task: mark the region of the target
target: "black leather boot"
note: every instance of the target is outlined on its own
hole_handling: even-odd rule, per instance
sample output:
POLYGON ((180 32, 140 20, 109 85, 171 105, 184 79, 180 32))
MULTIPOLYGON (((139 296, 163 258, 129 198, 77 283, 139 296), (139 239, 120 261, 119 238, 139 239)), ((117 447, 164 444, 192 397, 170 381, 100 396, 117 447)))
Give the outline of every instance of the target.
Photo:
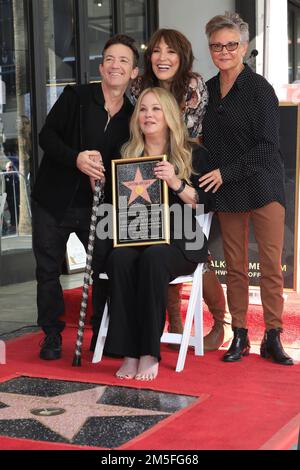
POLYGON ((243 355, 244 356, 249 355, 250 348, 250 344, 248 336, 248 329, 242 328, 238 328, 234 327, 233 330, 234 336, 230 347, 223 357, 223 361, 228 362, 232 362, 239 361, 243 355))
POLYGON ((277 363, 284 365, 294 365, 292 358, 286 354, 282 346, 280 339, 280 333, 283 331, 279 328, 276 329, 271 329, 265 332, 264 338, 263 338, 260 349, 260 353, 261 357, 266 358, 271 358, 277 363))
POLYGON ((62 350, 62 338, 60 334, 61 333, 54 332, 50 332, 52 333, 47 334, 41 343, 41 348, 39 356, 41 359, 48 360, 56 360, 61 358, 62 350))

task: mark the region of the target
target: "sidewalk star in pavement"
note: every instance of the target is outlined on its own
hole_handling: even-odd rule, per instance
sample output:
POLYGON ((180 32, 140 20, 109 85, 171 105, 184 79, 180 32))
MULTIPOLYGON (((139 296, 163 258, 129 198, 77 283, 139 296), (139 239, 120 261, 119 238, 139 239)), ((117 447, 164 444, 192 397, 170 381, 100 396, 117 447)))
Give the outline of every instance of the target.
POLYGON ((7 406, 0 408, 0 421, 7 420, 33 419, 38 421, 48 428, 65 438, 71 441, 78 433, 89 417, 136 416, 147 416, 164 415, 168 416, 171 414, 167 412, 138 409, 129 407, 100 404, 98 403, 105 392, 107 386, 100 386, 92 389, 59 395, 54 397, 48 398, 29 395, 21 395, 13 393, 6 393, 0 392, 0 402, 7 406))

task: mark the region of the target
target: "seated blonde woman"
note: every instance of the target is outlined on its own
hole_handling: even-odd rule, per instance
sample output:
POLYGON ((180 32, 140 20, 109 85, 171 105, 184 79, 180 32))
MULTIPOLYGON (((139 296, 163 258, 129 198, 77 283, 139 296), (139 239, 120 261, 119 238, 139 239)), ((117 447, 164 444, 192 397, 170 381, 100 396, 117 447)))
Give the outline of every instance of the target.
MULTIPOLYGON (((116 375, 122 379, 153 380, 157 377, 160 358, 160 341, 165 321, 168 283, 180 275, 189 274, 194 271, 198 263, 207 261, 207 240, 200 234, 202 245, 196 249, 187 250, 186 241, 190 244, 199 236, 199 229, 195 218, 190 211, 189 225, 192 227, 194 239, 185 240, 183 227, 183 237, 176 239, 174 233, 183 223, 183 214, 175 228, 172 216, 170 221, 171 237, 170 245, 165 244, 139 247, 126 247, 114 248, 108 256, 106 269, 111 283, 110 302, 110 324, 105 348, 108 353, 125 357, 123 363, 116 375)), ((153 176, 166 182, 169 188, 169 205, 180 204, 182 212, 186 203, 196 209, 196 204, 204 204, 207 212, 214 206, 214 196, 199 188, 198 177, 206 171, 206 151, 200 146, 192 150, 187 142, 186 133, 179 108, 175 99, 169 92, 161 88, 148 88, 142 92, 137 102, 131 121, 131 140, 122 148, 122 157, 167 155, 168 161, 157 163, 153 176)))

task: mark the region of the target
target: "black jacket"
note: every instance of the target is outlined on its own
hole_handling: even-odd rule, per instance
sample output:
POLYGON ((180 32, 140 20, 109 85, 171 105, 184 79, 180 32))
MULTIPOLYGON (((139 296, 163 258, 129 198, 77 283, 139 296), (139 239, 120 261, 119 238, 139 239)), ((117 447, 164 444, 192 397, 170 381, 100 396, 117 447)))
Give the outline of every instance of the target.
POLYGON ((78 153, 85 150, 97 150, 101 152, 107 172, 106 177, 110 177, 110 159, 119 157, 121 146, 129 139, 129 121, 134 108, 125 96, 123 108, 111 119, 106 131, 104 131, 107 121, 107 113, 104 107, 104 99, 102 88, 98 83, 78 86, 67 86, 48 115, 45 124, 40 133, 40 146, 44 150, 44 154, 33 190, 32 198, 51 214, 60 222, 63 218, 66 211, 70 206, 92 208, 92 193, 89 178, 77 169, 76 164, 78 153))
POLYGON ((203 122, 204 145, 208 148, 211 169, 219 168, 224 182, 216 193, 216 210, 223 212, 247 212, 264 206, 275 201, 285 206, 284 171, 282 157, 279 144, 279 111, 278 100, 274 90, 265 78, 253 72, 246 64, 244 69, 237 78, 229 93, 222 99, 220 89, 220 73, 207 82, 209 97, 209 102, 203 122))
MULTIPOLYGON (((182 219, 180 228, 175 222, 171 211, 170 219, 171 243, 175 244, 189 261, 198 262, 206 262, 208 257, 208 243, 206 237, 203 235, 199 225, 195 218, 196 210, 190 210, 186 215, 186 222, 182 219), (182 228, 182 237, 179 236, 182 228), (179 228, 179 234, 175 234, 179 228)), ((200 146, 196 146, 193 150, 193 158, 192 162, 195 173, 191 177, 191 182, 198 195, 199 205, 199 213, 215 211, 215 195, 211 192, 206 193, 202 188, 199 188, 199 177, 208 172, 208 153, 204 147, 200 146)), ((184 216, 184 202, 169 189, 169 203, 171 207, 174 203, 182 205, 182 213, 184 216)))

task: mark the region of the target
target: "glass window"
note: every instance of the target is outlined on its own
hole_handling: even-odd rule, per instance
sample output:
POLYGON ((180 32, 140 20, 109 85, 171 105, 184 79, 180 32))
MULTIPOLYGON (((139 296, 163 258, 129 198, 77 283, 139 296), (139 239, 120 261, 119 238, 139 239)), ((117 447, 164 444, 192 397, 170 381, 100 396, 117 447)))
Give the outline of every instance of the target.
POLYGON ((296 80, 299 81, 300 81, 300 9, 299 7, 298 12, 296 18, 296 39, 297 43, 296 48, 296 80))
POLYGON ((288 40, 289 48, 289 83, 299 83, 300 79, 300 0, 296 5, 296 1, 289 1, 288 5, 289 7, 288 27, 289 31, 289 36, 288 40))
POLYGON ((147 39, 146 11, 146 2, 143 0, 126 0, 123 2, 121 2, 123 10, 120 14, 123 19, 122 31, 135 39, 140 53, 140 67, 144 66, 143 65, 143 53, 146 47, 147 39))
POLYGON ((143 0, 126 0, 122 3, 124 10, 124 15, 121 14, 124 19, 123 31, 127 34, 133 37, 136 41, 139 47, 142 49, 146 43, 146 33, 147 29, 146 24, 146 12, 145 10, 146 6, 146 2, 143 0))
POLYGON ((76 79, 75 46, 74 16, 73 5, 73 0, 43 0, 45 55, 45 61, 47 85, 47 113, 49 111, 67 84, 75 83, 76 79))
POLYGON ((29 204, 30 179, 32 164, 31 119, 29 64, 27 33, 25 21, 25 10, 23 1, 1 0, 0 5, 0 192, 6 192, 7 199, 4 211, 1 248, 3 252, 19 249, 31 249, 31 218, 29 204))
POLYGON ((99 65, 101 61, 101 54, 104 46, 107 41, 113 34, 113 30, 112 9, 111 0, 88 0, 88 36, 89 58, 89 65, 90 81, 99 81, 99 65))
POLYGON ((117 25, 117 32, 127 34, 135 39, 139 49, 143 53, 147 39, 146 14, 146 0, 122 0, 117 2, 117 9, 113 10, 112 0, 88 0, 88 32, 89 54, 89 65, 90 81, 99 81, 99 64, 101 60, 101 53, 106 42, 113 34, 113 25, 117 25), (115 16, 113 18, 113 11, 115 16))
POLYGON ((288 32, 288 45, 289 65, 289 83, 293 83, 293 61, 294 41, 294 32, 293 23, 294 25, 293 19, 294 15, 292 11, 289 11, 288 32))

